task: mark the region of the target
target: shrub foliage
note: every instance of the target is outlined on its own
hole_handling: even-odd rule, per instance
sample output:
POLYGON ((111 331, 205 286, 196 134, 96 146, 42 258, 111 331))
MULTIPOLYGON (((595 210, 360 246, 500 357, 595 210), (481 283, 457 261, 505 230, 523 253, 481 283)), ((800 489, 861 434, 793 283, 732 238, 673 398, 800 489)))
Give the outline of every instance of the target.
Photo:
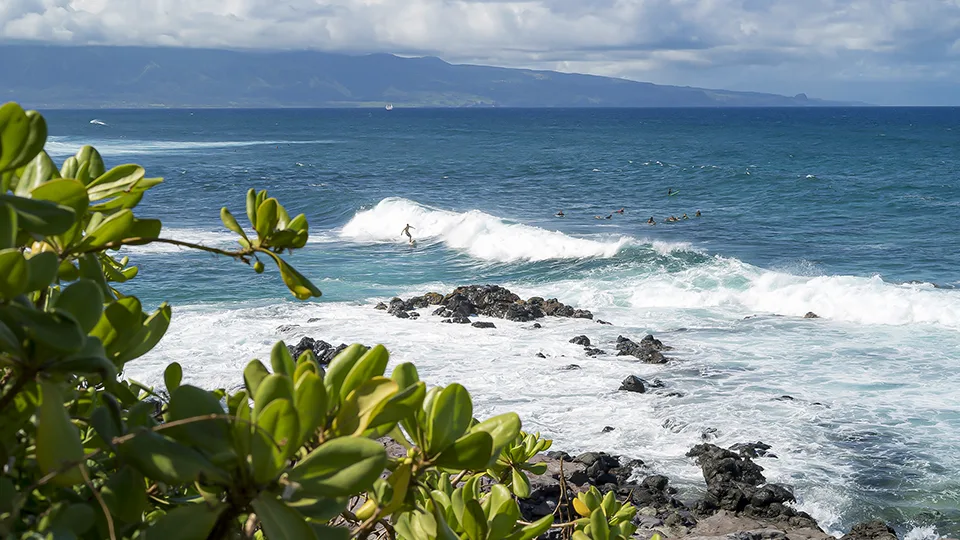
POLYGON ((0 454, 0 538, 267 538, 271 540, 315 538, 366 538, 377 533, 400 539, 532 539, 552 528, 563 528, 572 538, 628 538, 636 509, 592 490, 571 501, 577 520, 555 524, 553 515, 532 523, 522 521, 517 498, 530 495, 528 473, 543 474, 546 464, 529 462, 551 442, 521 431, 521 419, 513 412, 477 421, 468 391, 459 384, 428 388, 411 363, 397 364, 386 376, 389 356, 384 346, 351 345, 324 368, 309 351, 294 359, 281 341, 273 347, 268 363, 252 360, 238 377, 237 390, 208 390, 182 382, 182 366, 171 363, 164 372, 165 392, 120 376, 126 365, 154 349, 169 327, 172 309, 164 303, 150 313, 136 297, 122 293, 123 284, 139 273, 121 248, 161 242, 211 252, 247 263, 259 274, 272 262, 290 292, 300 300, 322 293, 282 257, 306 245, 309 228, 304 214, 291 218, 283 206, 264 191, 246 193, 246 229, 223 207, 220 220, 237 235, 238 249, 224 250, 163 237, 161 221, 137 217, 134 211, 146 192, 163 181, 130 163, 107 169, 97 150, 86 145, 58 168, 43 149, 47 135, 44 117, 10 102, 0 108, 0 454), (389 456, 383 443, 388 438, 406 450, 389 456))

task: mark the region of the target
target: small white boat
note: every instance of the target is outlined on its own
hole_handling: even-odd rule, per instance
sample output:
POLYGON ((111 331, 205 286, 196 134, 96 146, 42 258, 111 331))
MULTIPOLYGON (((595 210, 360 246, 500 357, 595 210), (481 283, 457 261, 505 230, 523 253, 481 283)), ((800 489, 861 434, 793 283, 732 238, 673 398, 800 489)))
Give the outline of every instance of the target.
POLYGON ((98 119, 93 119, 88 123, 98 125, 104 126, 108 125, 106 123, 98 119))
POLYGON ((387 111, 391 111, 394 108, 392 104, 387 104, 385 108, 387 111))

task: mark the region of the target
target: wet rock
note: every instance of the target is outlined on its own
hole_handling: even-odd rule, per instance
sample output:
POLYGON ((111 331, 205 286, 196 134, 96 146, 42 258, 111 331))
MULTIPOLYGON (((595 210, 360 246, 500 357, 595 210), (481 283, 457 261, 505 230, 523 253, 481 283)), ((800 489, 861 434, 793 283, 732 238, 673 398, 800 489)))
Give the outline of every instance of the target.
POLYGON ((430 304, 427 299, 423 296, 417 296, 410 299, 404 303, 405 309, 410 310, 424 308, 428 307, 430 304))
POLYGON ((576 364, 569 364, 560 368, 561 371, 567 371, 580 370, 581 368, 582 367, 576 364))
POLYGON ((542 328, 542 325, 539 323, 534 323, 531 328, 538 329, 542 328))
POLYGON ((543 354, 545 353, 539 352, 534 355, 540 358, 544 358, 543 359, 547 358, 546 355, 543 354))
POLYGON ((591 346, 591 342, 588 337, 584 335, 580 335, 573 338, 568 342, 587 347, 591 346))
POLYGON ((615 430, 615 428, 611 426, 605 426, 601 431, 602 433, 606 433, 611 432, 615 430))
POLYGON ((803 318, 807 319, 811 319, 820 318, 816 313, 812 312, 807 312, 804 316, 803 318))
POLYGON ((441 321, 442 323, 465 324, 470 324, 471 321, 466 317, 459 316, 450 318, 441 321))
POLYGON ((595 319, 595 322, 602 325, 612 325, 612 323, 602 320, 599 319, 595 319))
POLYGON ((660 352, 663 348, 663 344, 651 336, 645 337, 639 344, 623 336, 618 336, 616 348, 619 351, 617 356, 623 356, 628 355, 633 356, 645 363, 658 364, 667 363, 667 358, 660 352))
POLYGON ((874 521, 864 522, 854 525, 850 532, 843 536, 840 540, 896 540, 897 536, 894 530, 888 525, 879 519, 874 521))
POLYGON ((771 450, 771 446, 759 441, 751 443, 739 443, 732 445, 729 449, 740 454, 742 457, 753 458, 764 457, 768 456, 777 457, 767 451, 771 450))
POLYGON ((441 305, 443 302, 443 295, 435 292, 430 292, 423 295, 424 300, 426 301, 428 305, 441 305))
POLYGON ((579 309, 575 309, 570 316, 571 318, 584 319, 593 319, 593 314, 588 310, 579 309))
POLYGON ((300 325, 296 324, 287 324, 279 326, 276 330, 279 333, 288 333, 300 327, 300 325))
POLYGON ((763 468, 755 463, 750 458, 712 444, 701 444, 696 446, 686 454, 691 457, 695 457, 702 470, 707 486, 707 495, 695 505, 700 514, 711 514, 718 510, 726 510, 750 517, 786 521, 793 526, 817 529, 816 522, 806 513, 796 511, 787 504, 796 502, 792 492, 784 486, 777 484, 767 484, 762 472, 763 468))
POLYGON ((295 360, 301 355, 308 350, 312 351, 320 365, 327 365, 338 354, 348 346, 344 343, 336 347, 322 340, 318 340, 308 337, 304 337, 295 345, 288 345, 288 349, 295 360))
POLYGON ((617 389, 620 391, 626 391, 638 393, 645 393, 646 389, 643 383, 643 380, 633 375, 630 375, 622 381, 621 386, 617 389))
POLYGON ((471 326, 477 328, 496 328, 495 324, 491 322, 483 321, 472 322, 471 326))
POLYGON ((318 317, 312 317, 314 318, 310 318, 307 320, 307 324, 321 321, 322 319, 318 317))
POLYGON ((380 310, 384 310, 384 311, 388 309, 388 305, 383 302, 379 302, 375 307, 374 309, 380 310))
POLYGON ((604 355, 607 353, 599 348, 589 347, 585 347, 584 350, 587 356, 594 357, 600 355, 604 355))
POLYGON ((564 461, 568 462, 573 461, 573 457, 569 453, 562 451, 548 451, 545 455, 550 458, 564 461))
POLYGON ((395 317, 403 319, 407 319, 410 318, 410 314, 406 311, 401 310, 397 310, 392 313, 395 317))
POLYGON ((776 401, 794 401, 797 399, 792 396, 788 395, 784 395, 776 398, 772 398, 776 401))

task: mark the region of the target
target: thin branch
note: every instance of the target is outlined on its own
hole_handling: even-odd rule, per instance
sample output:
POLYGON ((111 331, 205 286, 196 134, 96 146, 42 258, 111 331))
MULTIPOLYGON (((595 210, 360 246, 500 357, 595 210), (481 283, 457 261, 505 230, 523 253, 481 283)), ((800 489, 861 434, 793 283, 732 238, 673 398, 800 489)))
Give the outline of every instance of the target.
POLYGON ((154 243, 163 243, 207 252, 239 259, 246 261, 248 256, 252 255, 255 250, 251 248, 247 248, 239 251, 230 251, 194 243, 174 239, 162 238, 153 238, 133 237, 79 249, 72 249, 65 251, 61 254, 61 260, 71 255, 77 255, 94 252, 99 252, 111 249, 118 249, 126 245, 144 245, 154 243))
POLYGON ((113 519, 109 509, 107 506, 100 493, 94 486, 89 476, 87 468, 84 464, 79 464, 79 469, 86 485, 91 491, 93 495, 96 499, 104 514, 107 524, 109 536, 110 540, 116 540, 116 536, 113 519))

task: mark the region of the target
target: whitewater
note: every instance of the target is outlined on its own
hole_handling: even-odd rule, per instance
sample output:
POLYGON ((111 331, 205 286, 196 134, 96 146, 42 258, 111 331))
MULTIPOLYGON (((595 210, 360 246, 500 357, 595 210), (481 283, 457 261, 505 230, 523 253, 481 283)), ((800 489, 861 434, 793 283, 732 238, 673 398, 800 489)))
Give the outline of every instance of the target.
POLYGON ((769 480, 793 487, 798 505, 831 533, 840 534, 862 519, 883 518, 912 540, 960 535, 960 259, 960 193, 956 111, 850 109, 834 111, 391 111, 132 111, 56 112, 49 117, 57 159, 74 152, 81 141, 98 145, 111 165, 135 160, 166 181, 143 202, 143 214, 164 219, 163 236, 229 249, 236 240, 216 219, 222 204, 242 216, 246 188, 264 188, 310 221, 310 243, 289 260, 325 292, 321 300, 302 303, 289 299, 275 271, 259 276, 240 263, 167 245, 124 249, 141 274, 123 288, 153 307, 166 300, 175 307, 171 329, 156 350, 129 365, 127 376, 159 386, 167 362, 183 363, 186 380, 208 387, 240 386, 239 374, 250 358, 265 358, 276 339, 293 343, 306 336, 334 343, 384 343, 394 362, 412 361, 431 384, 462 383, 472 392, 479 416, 517 410, 529 430, 539 430, 570 454, 594 449, 645 460, 644 474, 666 474, 688 500, 704 488, 701 471, 684 453, 703 440, 723 446, 759 440, 771 445, 776 458, 758 458, 769 480), (418 320, 398 319, 373 308, 378 302, 470 284, 499 284, 525 297, 557 298, 613 325, 573 319, 542 319, 542 328, 497 319, 495 330, 442 323, 425 308, 418 320), (612 354, 591 357, 568 340, 581 334, 611 354, 619 335, 638 340, 650 332, 672 348, 668 365, 646 365, 612 354), (662 380, 665 388, 644 394, 616 392, 626 375, 662 380), (665 217, 699 211, 704 216, 667 224, 665 217), (409 223, 417 243, 411 247, 400 231, 409 223))

